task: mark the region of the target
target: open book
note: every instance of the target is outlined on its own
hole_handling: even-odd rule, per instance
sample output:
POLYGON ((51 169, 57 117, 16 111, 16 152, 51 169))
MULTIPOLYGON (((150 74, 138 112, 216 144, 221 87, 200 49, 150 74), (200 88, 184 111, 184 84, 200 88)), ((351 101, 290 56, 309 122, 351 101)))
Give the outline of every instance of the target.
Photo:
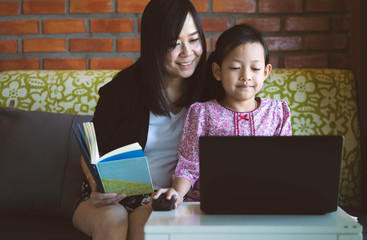
POLYGON ((76 130, 73 126, 73 131, 77 139, 84 159, 97 185, 98 191, 104 193, 122 193, 128 196, 151 193, 153 192, 153 186, 147 160, 140 145, 137 142, 114 150, 100 157, 99 153, 96 135, 94 128, 93 122, 84 122, 82 126, 78 125, 76 130))

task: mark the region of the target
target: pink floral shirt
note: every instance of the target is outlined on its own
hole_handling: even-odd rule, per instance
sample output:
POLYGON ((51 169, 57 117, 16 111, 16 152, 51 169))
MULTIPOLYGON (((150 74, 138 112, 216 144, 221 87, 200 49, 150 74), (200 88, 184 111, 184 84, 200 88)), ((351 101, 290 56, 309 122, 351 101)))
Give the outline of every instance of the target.
POLYGON ((290 115, 290 111, 286 102, 281 100, 276 100, 260 98, 260 104, 256 109, 250 112, 235 112, 226 108, 219 104, 215 99, 204 103, 195 103, 189 107, 180 143, 178 150, 179 154, 179 158, 173 178, 180 177, 186 178, 193 187, 199 176, 199 136, 271 136, 292 135, 290 115))

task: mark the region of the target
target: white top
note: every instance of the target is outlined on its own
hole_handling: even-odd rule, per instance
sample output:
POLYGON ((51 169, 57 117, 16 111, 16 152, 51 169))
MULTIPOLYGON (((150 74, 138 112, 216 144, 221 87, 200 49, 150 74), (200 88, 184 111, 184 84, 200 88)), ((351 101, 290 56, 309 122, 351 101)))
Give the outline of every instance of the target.
POLYGON ((362 226, 358 223, 342 209, 338 207, 337 211, 321 215, 207 215, 200 210, 200 203, 196 202, 194 203, 184 202, 178 209, 165 212, 153 211, 148 220, 144 228, 147 240, 155 238, 148 237, 152 234, 158 236, 169 235, 173 239, 188 239, 192 240, 215 239, 268 239, 280 239, 284 240, 305 239, 319 240, 328 239, 345 239, 362 240, 362 226))
POLYGON ((145 156, 147 157, 153 183, 154 189, 171 187, 173 174, 178 160, 178 153, 177 151, 186 115, 187 108, 183 108, 177 115, 170 113, 170 117, 164 116, 160 116, 150 113, 149 127, 146 146, 144 150, 145 156))

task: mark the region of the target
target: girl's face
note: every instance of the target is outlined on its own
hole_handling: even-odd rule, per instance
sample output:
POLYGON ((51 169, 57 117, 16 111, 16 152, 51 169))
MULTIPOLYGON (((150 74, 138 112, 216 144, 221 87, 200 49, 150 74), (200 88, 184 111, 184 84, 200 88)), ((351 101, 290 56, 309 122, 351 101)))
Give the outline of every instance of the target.
POLYGON ((188 13, 185 22, 176 43, 175 42, 172 50, 168 52, 164 60, 163 71, 165 80, 174 79, 181 79, 190 77, 194 72, 200 60, 203 51, 200 37, 195 23, 190 13, 188 13))
POLYGON ((264 48, 260 43, 248 43, 240 45, 233 50, 223 59, 222 66, 220 66, 216 63, 213 63, 212 70, 213 68, 213 73, 216 79, 221 82, 225 92, 225 97, 224 104, 236 111, 252 111, 255 107, 255 95, 262 89, 263 83, 271 71, 271 65, 269 64, 265 67, 264 48))

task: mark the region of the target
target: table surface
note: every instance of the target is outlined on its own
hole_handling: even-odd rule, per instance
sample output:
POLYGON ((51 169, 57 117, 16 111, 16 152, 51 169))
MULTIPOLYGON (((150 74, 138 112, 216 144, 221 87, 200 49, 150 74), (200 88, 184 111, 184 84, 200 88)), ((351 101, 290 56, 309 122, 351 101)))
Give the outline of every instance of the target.
POLYGON ((325 234, 329 233, 348 234, 361 234, 362 230, 362 226, 358 223, 339 206, 337 211, 321 215, 207 215, 200 210, 200 203, 183 203, 178 209, 165 212, 161 212, 153 211, 145 226, 145 234, 166 233, 200 233, 206 232, 215 233, 265 233, 302 233, 325 234))

